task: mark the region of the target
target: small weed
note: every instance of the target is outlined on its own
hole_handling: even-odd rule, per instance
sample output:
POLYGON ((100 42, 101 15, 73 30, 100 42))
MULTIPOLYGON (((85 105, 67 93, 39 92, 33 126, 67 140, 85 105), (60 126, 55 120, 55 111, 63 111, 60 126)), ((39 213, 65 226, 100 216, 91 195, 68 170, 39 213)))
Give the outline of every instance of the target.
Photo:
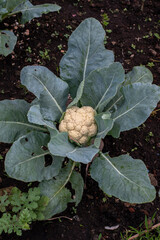
POLYGON ((106 203, 107 202, 107 198, 105 197, 103 197, 102 200, 103 203, 106 203))
POLYGON ((62 44, 60 44, 57 46, 59 50, 62 50, 62 44))
POLYGON ((144 35, 143 38, 146 39, 150 37, 149 35, 144 35))
POLYGON ((3 157, 0 153, 0 160, 3 160, 3 157))
POLYGON ((38 21, 36 25, 39 27, 41 26, 41 25, 38 21))
POLYGON ((145 22, 151 22, 152 20, 152 18, 148 17, 146 17, 145 20, 145 22))
POLYGON ((139 53, 143 53, 143 50, 141 49, 137 49, 138 54, 139 53))
POLYGON ((131 47, 134 49, 136 49, 136 45, 135 44, 131 44, 131 47))
POLYGON ((72 207, 72 210, 74 214, 77 214, 77 209, 74 207, 72 207))
POLYGON ((150 225, 147 216, 145 216, 145 218, 144 222, 140 224, 138 228, 133 228, 135 227, 130 226, 130 230, 127 231, 125 237, 121 232, 121 240, 128 240, 132 239, 143 240, 159 240, 160 238, 160 228, 159 224, 153 226, 153 222, 155 218, 156 213, 154 213, 150 221, 150 225), (142 228, 143 224, 145 227, 145 229, 142 228))
POLYGON ((64 37, 68 39, 70 35, 68 34, 64 34, 64 37))
POLYGON ((111 29, 107 29, 106 32, 108 33, 112 33, 112 30, 111 29))
POLYGON ((131 148, 131 152, 133 152, 137 150, 139 148, 136 147, 132 149, 131 148))
POLYGON ((58 38, 59 34, 57 31, 54 31, 51 35, 51 37, 55 37, 58 38))
POLYGON ((159 41, 160 39, 160 34, 156 33, 154 33, 154 35, 159 41))
POLYGON ((43 50, 45 51, 39 51, 39 54, 42 59, 46 60, 50 60, 50 58, 49 54, 50 50, 46 49, 43 50))
POLYGON ((110 20, 107 14, 105 13, 101 15, 102 17, 102 25, 105 27, 107 27, 109 23, 109 19, 110 20))
POLYGON ((0 92, 2 94, 4 94, 6 92, 2 89, 0 92))
POLYGON ((155 66, 156 65, 152 62, 148 62, 147 64, 148 68, 149 66, 150 68, 155 66))
POLYGON ((101 240, 102 238, 102 233, 100 233, 98 237, 98 240, 101 240))
POLYGON ((27 47, 26 52, 30 53, 31 55, 32 51, 32 50, 30 46, 28 46, 28 49, 27 47))
POLYGON ((32 62, 32 58, 28 58, 27 57, 26 62, 32 62))
POLYGON ((66 27, 68 30, 72 30, 72 26, 71 25, 67 25, 66 27))
POLYGON ((149 142, 151 137, 154 137, 154 134, 151 132, 149 132, 145 139, 146 142, 149 142))

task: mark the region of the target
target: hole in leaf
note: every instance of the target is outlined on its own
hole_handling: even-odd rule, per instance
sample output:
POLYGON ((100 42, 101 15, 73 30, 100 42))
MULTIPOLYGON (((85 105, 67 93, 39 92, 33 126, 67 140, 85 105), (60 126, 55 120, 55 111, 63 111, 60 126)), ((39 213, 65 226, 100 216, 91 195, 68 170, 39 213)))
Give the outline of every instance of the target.
POLYGON ((76 198, 75 197, 75 191, 72 187, 71 183, 69 182, 66 184, 66 188, 70 190, 72 199, 76 198))
POLYGON ((25 141, 28 142, 28 138, 25 138, 25 141))
POLYGON ((9 46, 6 42, 5 44, 5 47, 8 48, 9 48, 9 46))
POLYGON ((41 146, 41 150, 42 149, 45 151, 49 149, 45 146, 41 146))
POLYGON ((30 155, 34 156, 34 152, 30 155))
POLYGON ((52 155, 47 154, 46 156, 45 154, 45 167, 50 166, 52 164, 53 160, 51 156, 52 155))

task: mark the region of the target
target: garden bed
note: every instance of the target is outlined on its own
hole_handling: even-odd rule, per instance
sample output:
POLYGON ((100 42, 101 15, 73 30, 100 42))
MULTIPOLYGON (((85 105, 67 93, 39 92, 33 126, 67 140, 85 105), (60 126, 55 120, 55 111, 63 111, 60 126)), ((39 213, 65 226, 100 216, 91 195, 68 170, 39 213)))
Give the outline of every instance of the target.
MULTIPOLYGON (((47 67, 56 74, 59 74, 59 61, 67 49, 68 38, 72 32, 85 18, 94 17, 102 23, 107 35, 106 44, 106 48, 113 51, 115 55, 116 61, 121 62, 126 72, 130 71, 134 66, 145 65, 151 70, 153 75, 155 84, 160 85, 159 79, 160 69, 160 40, 157 35, 160 31, 160 20, 158 14, 160 8, 160 4, 158 0, 152 1, 146 0, 143 8, 142 1, 138 0, 132 1, 125 0, 121 1, 97 1, 59 0, 59 2, 53 1, 62 7, 59 13, 50 13, 38 19, 34 19, 29 23, 24 26, 18 24, 16 16, 0 24, 0 29, 11 28, 18 37, 18 41, 14 51, 11 55, 4 57, 0 56, 0 100, 7 99, 24 99, 30 102, 35 97, 23 87, 20 82, 20 72, 23 67, 29 65, 42 65, 47 67)), ((116 139, 109 137, 104 138, 104 151, 109 153, 111 157, 128 153, 134 158, 143 160, 152 178, 152 182, 157 191, 157 198, 151 203, 139 205, 133 205, 121 202, 119 199, 106 197, 103 192, 99 190, 97 183, 93 181, 88 173, 86 180, 86 186, 81 203, 75 208, 71 203, 65 212, 59 215, 64 217, 52 220, 33 223, 30 231, 23 232, 23 236, 19 237, 13 234, 10 235, 2 234, 0 238, 4 240, 11 239, 35 240, 38 239, 49 240, 53 239, 58 240, 60 239, 95 240, 102 234, 101 239, 120 240, 120 233, 124 233, 129 226, 138 227, 140 223, 144 221, 145 214, 150 219, 156 211, 154 224, 160 222, 160 206, 158 193, 160 186, 160 110, 160 104, 149 118, 143 125, 136 129, 121 133, 120 138, 116 139)), ((24 191, 28 189, 28 184, 8 178, 4 171, 4 157, 10 146, 11 145, 0 143, 0 155, 2 159, 0 161, 0 188, 12 186, 16 186, 24 191)), ((33 0, 32 4, 53 3, 51 0, 33 0)), ((83 176, 85 177, 85 166, 83 176)), ((35 183, 30 186, 37 186, 35 183)))

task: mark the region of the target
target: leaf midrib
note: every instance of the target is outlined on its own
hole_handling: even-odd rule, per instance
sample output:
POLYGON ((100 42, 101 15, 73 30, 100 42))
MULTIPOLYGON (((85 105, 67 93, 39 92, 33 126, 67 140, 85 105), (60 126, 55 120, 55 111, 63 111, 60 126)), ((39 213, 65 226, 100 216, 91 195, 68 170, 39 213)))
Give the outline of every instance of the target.
POLYGON ((75 162, 73 162, 73 164, 69 174, 67 178, 64 183, 60 188, 53 196, 53 197, 50 198, 49 202, 53 201, 51 200, 55 198, 57 194, 59 194, 64 187, 65 187, 69 180, 71 176, 75 166, 75 162))
POLYGON ((0 123, 9 124, 14 124, 21 125, 32 128, 36 128, 35 129, 47 132, 49 131, 45 128, 40 127, 30 124, 22 122, 7 121, 0 121, 0 123))
POLYGON ((128 181, 132 184, 136 185, 138 188, 142 189, 142 190, 146 195, 149 199, 149 196, 145 190, 143 190, 145 189, 141 187, 141 186, 134 182, 119 171, 112 163, 102 152, 100 153, 103 158, 113 167, 116 172, 128 181))
POLYGON ((63 112, 62 108, 61 108, 56 100, 52 95, 48 89, 38 77, 33 74, 28 73, 28 75, 30 75, 34 77, 43 87, 47 92, 51 98, 52 99, 59 110, 62 115, 63 112))

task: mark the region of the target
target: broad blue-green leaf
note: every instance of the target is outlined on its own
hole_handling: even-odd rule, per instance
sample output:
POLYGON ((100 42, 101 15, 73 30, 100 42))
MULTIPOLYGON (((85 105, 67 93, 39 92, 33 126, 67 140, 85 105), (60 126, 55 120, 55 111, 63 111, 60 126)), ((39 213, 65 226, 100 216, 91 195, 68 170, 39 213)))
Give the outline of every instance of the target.
POLYGON ((134 159, 127 155, 122 155, 118 157, 111 158, 106 154, 101 154, 101 157, 95 159, 91 167, 91 177, 99 183, 99 187, 108 195, 112 195, 120 199, 120 200, 132 203, 142 203, 149 202, 153 201, 156 195, 156 192, 154 188, 151 184, 148 176, 148 172, 144 164, 141 160, 134 159))
POLYGON ((121 64, 119 63, 112 63, 108 68, 104 68, 97 70, 93 71, 88 77, 86 80, 86 82, 83 94, 81 101, 82 105, 88 105, 94 108, 97 112, 102 112, 104 108, 111 99, 116 95, 119 85, 123 83, 125 78, 124 70, 121 64))
POLYGON ((60 65, 60 75, 62 79, 68 82, 70 89, 71 96, 74 98, 78 89, 77 97, 75 102, 77 102, 81 97, 85 83, 85 80, 88 76, 90 72, 96 69, 109 66, 114 60, 114 56, 112 51, 106 50, 104 46, 104 42, 105 32, 101 25, 96 19, 92 18, 88 18, 81 23, 72 34, 69 39, 68 46, 68 51, 61 60, 60 65), (78 88, 81 82, 80 88, 78 88))
POLYGON ((12 14, 14 14, 20 12, 22 13, 21 22, 23 24, 24 24, 29 21, 33 19, 34 18, 40 17, 43 15, 41 14, 46 14, 50 12, 52 12, 59 11, 61 7, 55 4, 47 4, 37 5, 33 5, 28 1, 23 2, 25 3, 20 4, 15 8, 13 9, 12 14))
POLYGON ((82 177, 81 174, 75 171, 73 171, 71 176, 70 181, 72 187, 75 191, 75 196, 74 194, 73 202, 77 203, 76 204, 76 206, 78 205, 82 198, 84 186, 84 182, 82 177))
POLYGON ((0 101, 0 142, 11 143, 18 139, 18 138, 31 131, 46 131, 48 130, 44 128, 39 126, 34 125, 28 122, 27 115, 27 113, 30 107, 30 104, 23 100, 2 100, 4 101, 0 101))
POLYGON ((48 69, 46 67, 38 66, 27 66, 22 69, 21 74, 21 80, 22 84, 26 86, 28 89, 30 91, 39 99, 40 109, 42 115, 45 120, 49 120, 54 121, 59 120, 62 114, 65 110, 66 108, 66 104, 68 97, 68 84, 63 81, 55 75, 48 69))
POLYGON ((38 105, 33 105, 29 110, 27 115, 29 122, 34 123, 32 124, 44 125, 49 128, 57 130, 56 129, 56 127, 52 121, 50 121, 44 120, 40 111, 40 106, 38 105))
POLYGON ((12 31, 5 30, 1 30, 0 33, 0 55, 2 55, 6 56, 10 54, 10 52, 11 54, 13 50, 17 41, 17 38, 12 31))
POLYGON ((0 0, 0 7, 1 7, 5 8, 6 6, 7 0, 0 0))
POLYGON ((118 108, 122 105, 124 101, 124 97, 121 91, 122 87, 123 86, 120 86, 117 92, 117 93, 113 99, 111 99, 111 100, 107 105, 105 108, 105 111, 107 111, 112 113, 116 111, 117 111, 118 108))
POLYGON ((39 184, 40 190, 42 195, 46 196, 50 199, 48 204, 44 212, 43 213, 46 219, 50 218, 56 214, 57 214, 64 211, 67 207, 68 202, 72 202, 71 193, 66 187, 66 184, 69 182, 73 172, 75 165, 74 161, 73 163, 69 162, 69 163, 66 167, 62 169, 59 175, 53 180, 45 181, 39 184))
POLYGON ((157 104, 160 99, 160 88, 157 86, 152 84, 140 83, 134 83, 131 85, 127 85, 122 88, 122 93, 124 98, 124 102, 123 103, 117 110, 117 111, 112 114, 112 118, 116 124, 118 124, 120 128, 120 131, 130 130, 131 129, 137 127, 143 123, 149 116, 157 104))
POLYGON ((125 85, 128 84, 137 83, 135 82, 148 83, 152 83, 153 81, 153 76, 150 70, 143 66, 135 66, 137 67, 133 67, 132 71, 131 71, 128 73, 126 75, 125 85))
POLYGON ((99 151, 99 149, 98 149, 93 145, 91 145, 87 147, 77 147, 73 150, 75 151, 69 152, 67 153, 66 156, 76 162, 80 162, 86 164, 87 164, 92 161, 94 157, 99 151))
POLYGON ((15 8, 22 3, 26 2, 28 0, 7 0, 6 3, 6 7, 8 11, 9 12, 10 12, 15 8))
POLYGON ((92 145, 88 147, 82 147, 76 146, 76 145, 69 142, 68 138, 68 134, 66 132, 62 132, 60 133, 56 134, 58 135, 51 136, 51 139, 48 145, 48 147, 51 153, 56 156, 68 157, 69 158, 76 162, 80 162, 86 164, 87 164, 92 161, 93 157, 98 153, 99 149, 98 149, 92 145))
POLYGON ((69 143, 68 137, 68 133, 64 132, 58 132, 57 134, 52 136, 51 134, 51 139, 48 145, 48 147, 50 151, 53 155, 64 157, 66 157, 66 155, 69 151, 70 152, 74 151, 75 147, 75 145, 70 142, 69 143))
POLYGON ((101 113, 96 115, 95 118, 98 128, 98 131, 96 137, 100 138, 104 138, 111 129, 112 129, 113 125, 113 120, 111 118, 111 114, 108 112, 104 113, 101 113))
POLYGON ((52 164, 46 167, 45 166, 45 156, 50 154, 51 153, 47 150, 43 150, 43 146, 47 146, 48 143, 50 138, 48 134, 46 134, 38 132, 32 132, 28 134, 23 136, 13 143, 12 147, 11 147, 6 156, 5 165, 5 170, 10 177, 26 182, 48 180, 56 176, 59 172, 62 164, 63 158, 55 156, 52 156, 52 164))

